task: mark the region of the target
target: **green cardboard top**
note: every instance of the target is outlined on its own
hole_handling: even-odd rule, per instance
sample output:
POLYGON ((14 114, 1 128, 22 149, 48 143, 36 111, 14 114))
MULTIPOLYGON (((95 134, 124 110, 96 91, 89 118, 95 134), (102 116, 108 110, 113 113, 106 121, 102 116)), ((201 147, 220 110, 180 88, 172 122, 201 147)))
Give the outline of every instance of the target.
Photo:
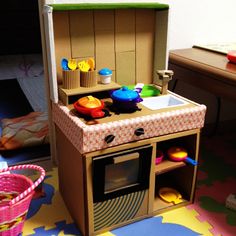
POLYGON ((134 3, 129 2, 131 3, 88 3, 68 4, 53 4, 49 5, 52 6, 54 11, 76 10, 86 10, 113 9, 150 9, 165 10, 169 8, 170 7, 166 4, 158 3, 155 2, 143 3, 138 2, 134 3))

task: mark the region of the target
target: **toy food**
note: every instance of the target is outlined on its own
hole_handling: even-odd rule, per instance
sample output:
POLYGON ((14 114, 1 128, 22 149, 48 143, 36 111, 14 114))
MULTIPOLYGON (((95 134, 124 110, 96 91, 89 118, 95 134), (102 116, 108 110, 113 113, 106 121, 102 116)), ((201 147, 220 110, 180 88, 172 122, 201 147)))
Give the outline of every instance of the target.
POLYGON ((87 97, 83 97, 79 99, 78 100, 78 101, 73 104, 75 109, 80 113, 84 115, 90 116, 93 118, 99 118, 104 117, 105 113, 102 109, 104 108, 104 102, 92 96, 85 96, 87 97))
POLYGON ((172 188, 166 187, 164 187, 159 189, 159 195, 161 199, 168 203, 172 203, 171 202, 175 204, 181 203, 183 201, 182 199, 182 195, 176 190, 172 188))
POLYGON ((188 154, 186 150, 187 149, 185 149, 181 147, 170 147, 172 148, 168 149, 167 153, 170 160, 175 161, 184 161, 193 165, 197 165, 197 161, 194 160, 189 157, 188 158, 188 154))

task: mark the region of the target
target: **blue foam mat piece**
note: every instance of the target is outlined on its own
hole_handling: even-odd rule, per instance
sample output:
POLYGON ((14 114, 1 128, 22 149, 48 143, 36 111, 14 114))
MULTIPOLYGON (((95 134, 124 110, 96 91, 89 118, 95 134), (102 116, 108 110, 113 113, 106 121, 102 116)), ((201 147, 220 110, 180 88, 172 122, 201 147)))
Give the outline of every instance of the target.
POLYGON ((161 217, 151 217, 153 218, 148 218, 120 228, 111 231, 114 235, 119 236, 133 236, 131 235, 140 236, 190 236, 195 236, 202 235, 196 232, 195 232, 188 228, 181 225, 170 223, 162 223, 163 218, 161 217))

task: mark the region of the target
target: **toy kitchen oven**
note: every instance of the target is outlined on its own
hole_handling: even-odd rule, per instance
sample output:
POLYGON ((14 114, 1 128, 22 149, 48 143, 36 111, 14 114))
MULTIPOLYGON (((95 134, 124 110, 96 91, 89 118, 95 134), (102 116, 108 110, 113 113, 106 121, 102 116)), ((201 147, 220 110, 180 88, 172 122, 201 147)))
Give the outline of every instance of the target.
POLYGON ((44 63, 49 97, 49 117, 51 125, 51 141, 53 159, 58 164, 59 188, 65 203, 70 213, 83 235, 93 235, 166 211, 189 204, 193 203, 197 169, 197 165, 192 165, 182 161, 173 161, 167 158, 167 150, 176 145, 185 148, 192 159, 197 163, 199 149, 200 131, 204 124, 206 107, 172 93, 168 89, 168 81, 172 75, 171 71, 166 71, 168 5, 154 2, 142 2, 136 3, 128 2, 95 3, 95 1, 73 1, 45 0, 39 1, 44 63), (102 82, 98 80, 99 72, 106 67, 112 74, 111 81, 102 82), (180 199, 176 201, 165 199, 163 189, 174 189, 180 199), (164 154, 162 162, 156 165, 156 158, 160 152, 164 154), (131 85, 144 84, 143 91, 138 90, 131 85), (127 92, 132 98, 132 102, 126 103, 127 92), (96 106, 95 112, 91 107, 96 106))

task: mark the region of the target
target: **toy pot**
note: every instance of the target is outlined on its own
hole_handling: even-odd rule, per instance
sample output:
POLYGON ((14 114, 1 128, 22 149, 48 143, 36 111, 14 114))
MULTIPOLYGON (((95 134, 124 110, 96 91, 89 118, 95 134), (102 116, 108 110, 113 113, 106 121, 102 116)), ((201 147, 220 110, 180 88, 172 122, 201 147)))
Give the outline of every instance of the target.
POLYGON ((92 117, 93 118, 100 118, 104 117, 105 113, 102 109, 104 108, 104 102, 92 96, 88 96, 80 98, 77 102, 76 102, 73 104, 75 109, 81 114, 92 117))
POLYGON ((121 89, 115 90, 111 92, 111 97, 113 101, 113 106, 119 111, 127 112, 136 110, 137 108, 137 103, 138 103, 144 100, 142 99, 137 91, 128 89, 128 87, 124 86, 121 89))
POLYGON ((167 153, 170 160, 175 161, 182 161, 186 162, 195 166, 196 164, 197 166, 197 161, 194 160, 189 157, 188 158, 188 154, 187 152, 184 148, 180 147, 170 147, 172 148, 168 149, 167 153))

